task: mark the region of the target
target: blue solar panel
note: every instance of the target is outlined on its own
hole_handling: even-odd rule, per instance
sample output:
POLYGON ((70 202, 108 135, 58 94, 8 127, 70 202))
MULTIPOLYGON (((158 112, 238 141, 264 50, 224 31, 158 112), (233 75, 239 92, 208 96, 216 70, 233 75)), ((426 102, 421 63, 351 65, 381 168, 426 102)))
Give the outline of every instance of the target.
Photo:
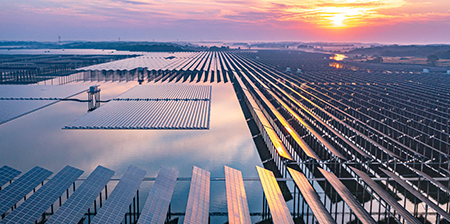
POLYGON ((8 215, 0 222, 1 224, 12 223, 19 223, 24 224, 28 223, 32 224, 55 202, 64 192, 84 171, 68 166, 67 166, 58 173, 43 186, 27 200, 20 206, 8 215))
POLYGON ((70 197, 56 212, 46 223, 52 224, 55 223, 78 223, 90 207, 94 201, 113 175, 114 175, 114 171, 101 166, 98 166, 83 183, 70 197))
POLYGON ((52 172, 37 166, 24 174, 11 184, 7 186, 4 190, 0 191, 0 215, 1 215, 8 211, 12 206, 18 202, 36 187, 48 177, 52 174, 52 172))
POLYGON ((21 172, 17 170, 12 168, 5 165, 6 166, 1 167, 0 170, 0 187, 4 185, 9 181, 11 180, 15 177, 21 173, 21 172))
POLYGON ((138 224, 147 224, 152 223, 157 224, 164 223, 172 196, 175 186, 178 173, 176 170, 164 167, 161 167, 155 182, 150 192, 146 202, 139 218, 138 224))
POLYGON ((124 216, 128 207, 131 203, 146 173, 147 172, 134 166, 130 166, 113 191, 108 199, 103 206, 99 211, 90 224, 105 223, 105 224, 120 223, 124 218, 124 216))

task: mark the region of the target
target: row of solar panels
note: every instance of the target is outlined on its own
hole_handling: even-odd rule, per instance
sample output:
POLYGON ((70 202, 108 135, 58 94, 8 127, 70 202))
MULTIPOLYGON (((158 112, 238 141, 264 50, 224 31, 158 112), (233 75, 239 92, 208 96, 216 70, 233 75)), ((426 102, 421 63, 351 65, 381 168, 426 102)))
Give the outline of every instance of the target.
POLYGON ((91 66, 83 68, 77 69, 81 71, 86 70, 131 70, 135 69, 139 67, 143 68, 147 68, 151 70, 155 68, 162 68, 179 61, 189 60, 201 54, 197 52, 177 52, 173 53, 161 52, 152 52, 150 53, 146 53, 145 55, 134 58, 130 58, 91 66))
MULTIPOLYGON (((0 223, 34 223, 64 192, 84 171, 68 166, 58 173, 15 209, 8 213, 17 202, 50 176, 52 172, 40 167, 35 167, 17 179, 0 191, 0 213, 7 216, 0 223)), ((45 223, 76 223, 83 218, 85 213, 115 172, 99 165, 83 183, 45 223)), ((102 207, 92 221, 92 223, 120 223, 123 219, 127 209, 147 172, 134 166, 130 166, 102 207)), ((157 177, 139 217, 138 223, 164 223, 176 182, 178 171, 169 168, 161 167, 157 177)), ((194 166, 184 223, 209 223, 210 176, 209 172, 194 166)), ((229 223, 251 223, 249 210, 241 172, 232 168, 225 166, 225 175, 229 223)), ((275 218, 278 218, 279 211, 274 208, 280 207, 286 221, 292 219, 273 175, 270 171, 257 167, 263 187, 275 218)), ((0 170, 0 183, 3 186, 21 172, 4 165, 0 170)))
MULTIPOLYGON (((331 154, 342 160, 346 160, 346 157, 312 128, 288 105, 279 98, 284 97, 288 98, 302 110, 310 116, 314 118, 314 122, 319 123, 330 130, 347 144, 353 155, 356 153, 366 158, 372 158, 364 149, 359 148, 351 142, 340 133, 335 130, 326 122, 319 118, 316 114, 312 113, 285 91, 288 90, 294 92, 291 86, 287 85, 283 82, 273 83, 279 77, 273 77, 272 71, 259 68, 251 69, 254 65, 248 60, 240 59, 233 55, 229 55, 234 65, 239 72, 235 73, 235 80, 242 90, 248 103, 254 118, 261 121, 260 131, 266 130, 277 130, 275 126, 269 122, 263 120, 274 119, 281 123, 281 125, 297 143, 307 156, 319 161, 321 160, 308 145, 306 145, 286 120, 278 111, 272 103, 277 102, 291 115, 293 119, 297 119, 311 134, 329 150, 331 154), (273 115, 268 115, 264 111, 260 112, 264 104, 273 115), (269 95, 276 101, 270 101, 265 97, 269 95), (255 84, 259 85, 264 90, 260 90, 255 84), (273 94, 274 90, 279 94, 273 94)), ((376 223, 346 187, 341 183, 335 175, 330 172, 325 171, 326 167, 322 167, 321 172, 332 185, 344 200, 351 210, 358 218, 363 223, 376 223)), ((400 216, 409 223, 419 223, 419 221, 385 191, 366 174, 354 168, 348 167, 356 174, 355 177, 362 180, 388 204, 398 212, 393 216, 400 216)), ((434 203, 429 200, 418 191, 394 173, 384 169, 380 169, 387 175, 392 178, 429 207, 434 209, 440 216, 450 221, 450 215, 434 203)), ((290 151, 288 147, 282 145, 276 148, 278 156, 289 160, 296 159, 296 152, 290 151)), ((431 177, 426 177, 425 173, 414 169, 414 171, 446 192, 449 192, 447 188, 431 177)), ((270 142, 275 146, 282 142, 282 134, 279 136, 273 136, 264 140, 270 142)), ((320 223, 320 216, 314 212, 314 204, 308 203, 320 223)), ((309 103, 313 104, 310 100, 297 94, 309 103)), ((387 154, 396 157, 392 152, 385 150, 387 154)), ((295 175, 291 174, 295 180, 295 175)), ((296 185, 300 188, 300 184, 296 185)))
POLYGON ((175 57, 160 57, 144 56, 105 63, 77 69, 79 71, 99 71, 103 70, 108 71, 121 71, 125 70, 129 71, 141 68, 147 70, 151 70, 190 71, 203 71, 207 72, 216 71, 228 71, 228 68, 224 65, 229 64, 228 60, 223 52, 198 52, 196 53, 175 53, 175 57), (179 56, 176 54, 186 54, 183 56, 179 56))
MULTIPOLYGON (((52 172, 36 166, 0 191, 0 214, 7 215, 0 223, 34 223, 70 186, 84 172, 71 166, 66 166, 13 211, 8 213, 13 206, 52 174, 52 172)), ((99 165, 84 182, 50 218, 46 223, 77 223, 82 217, 115 172, 99 165)), ((146 171, 133 166, 130 166, 109 197, 92 221, 92 223, 120 223, 135 194, 144 178, 146 171)), ((179 171, 162 166, 142 210, 138 223, 164 223, 179 171)), ((209 218, 210 172, 194 166, 184 223, 208 223, 209 218)), ((241 171, 225 166, 225 174, 227 203, 229 223, 251 223, 250 215, 241 171)), ((278 224, 294 223, 291 215, 275 177, 271 171, 257 166, 257 170, 270 211, 273 223, 278 224)), ((298 189, 313 213, 318 223, 336 223, 321 201, 319 197, 304 174, 291 168, 287 169, 298 189)), ((323 169, 319 169, 325 178, 349 206, 360 222, 373 224, 377 223, 345 186, 334 174, 323 169)), ((390 195, 366 174, 358 169, 351 167, 354 172, 382 198, 391 206, 409 223, 421 223, 413 216, 390 195)), ((393 172, 381 170, 440 214, 443 218, 450 219, 450 215, 423 196, 393 172)), ((0 170, 0 185, 4 186, 21 172, 4 165, 0 170)))
MULTIPOLYGON (((143 86, 137 86, 127 91, 101 107, 66 126, 65 129, 208 129, 209 127, 211 96, 212 87, 203 85, 199 86, 195 85, 145 85, 143 86)), ((78 94, 87 89, 87 86, 83 85, 46 86, 0 86, 0 124, 1 124, 58 102, 71 96, 78 94)))
MULTIPOLYGON (((12 182, 0 191, 0 214, 4 216, 0 223, 34 223, 70 186, 84 171, 67 166, 52 178, 15 209, 8 213, 12 207, 52 174, 52 172, 40 167, 35 167, 12 182)), ((78 223, 115 172, 99 165, 82 184, 45 223, 78 223)), ((130 166, 91 223, 120 223, 123 219, 127 209, 131 203, 147 172, 134 166, 130 166)), ((138 223, 164 223, 177 177, 178 171, 169 168, 161 167, 141 213, 138 223)), ((204 223, 208 221, 209 195, 209 172, 196 167, 194 167, 186 214, 185 223, 204 223)), ((0 170, 0 183, 3 186, 21 172, 4 165, 0 170)))
POLYGON ((135 87, 122 94, 94 111, 89 113, 66 126, 65 129, 209 129, 211 97, 212 86, 182 85, 144 85, 135 87))

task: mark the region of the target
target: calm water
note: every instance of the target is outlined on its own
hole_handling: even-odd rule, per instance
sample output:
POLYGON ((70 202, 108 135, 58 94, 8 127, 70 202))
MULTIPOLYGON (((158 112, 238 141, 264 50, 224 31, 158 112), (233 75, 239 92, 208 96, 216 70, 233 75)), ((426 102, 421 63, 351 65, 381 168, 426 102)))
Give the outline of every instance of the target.
MULTIPOLYGON (((146 177, 156 177, 160 166, 173 167, 179 171, 179 177, 190 177, 194 165, 211 172, 211 177, 224 177, 224 164, 242 171, 244 178, 257 178, 255 165, 262 165, 231 84, 221 84, 212 84, 212 98, 210 124, 210 130, 62 130, 61 128, 87 113, 87 103, 73 102, 61 102, 6 123, 0 126, 0 165, 7 165, 25 172, 37 165, 50 170, 56 173, 66 165, 70 165, 85 171, 82 177, 86 177, 95 169, 98 164, 116 171, 114 178, 120 178, 124 173, 129 165, 135 165, 147 171, 146 177)), ((100 84, 102 100, 110 99, 137 85, 137 81, 129 82, 79 82, 71 84, 93 85, 100 84)), ((210 212, 226 212, 226 194, 224 181, 211 181, 211 187, 210 212)), ((259 181, 246 181, 245 185, 251 212, 261 212, 262 206, 262 189, 259 181)), ((178 181, 172 201, 171 212, 184 212, 186 207, 190 181, 178 181)), ((148 180, 141 185, 140 197, 142 206, 153 183, 148 180)), ((227 221, 227 217, 211 217, 212 223, 223 223, 227 221)), ((83 93, 73 98, 87 99, 87 94, 83 93)), ((254 221, 259 221, 260 217, 253 217, 254 221)), ((116 183, 112 182, 111 191, 116 183)))
POLYGON ((0 54, 27 54, 36 55, 55 54, 62 55, 66 54, 85 55, 113 55, 115 54, 120 55, 141 54, 143 53, 141 52, 137 52, 123 51, 95 49, 10 49, 12 50, 4 49, 0 49, 0 54))

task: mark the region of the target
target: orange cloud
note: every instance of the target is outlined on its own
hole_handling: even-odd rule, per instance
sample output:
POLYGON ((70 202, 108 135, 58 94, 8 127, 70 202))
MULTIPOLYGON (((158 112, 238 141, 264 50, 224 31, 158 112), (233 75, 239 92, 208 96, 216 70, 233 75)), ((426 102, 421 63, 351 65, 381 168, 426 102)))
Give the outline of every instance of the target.
POLYGON ((315 0, 283 0, 279 1, 269 0, 252 0, 248 1, 236 0, 205 0, 201 2, 190 0, 177 1, 173 0, 160 1, 156 0, 81 0, 77 1, 73 0, 64 1, 56 0, 40 0, 39 2, 45 2, 44 7, 30 1, 27 5, 21 8, 26 11, 32 11, 42 14, 65 15, 88 18, 98 21, 112 20, 121 21, 135 25, 154 25, 169 24, 175 21, 189 20, 208 21, 220 20, 240 23, 255 24, 280 24, 285 27, 293 23, 311 24, 309 26, 330 29, 340 29, 364 26, 376 26, 404 22, 441 20, 450 18, 449 14, 450 2, 446 0, 315 0))

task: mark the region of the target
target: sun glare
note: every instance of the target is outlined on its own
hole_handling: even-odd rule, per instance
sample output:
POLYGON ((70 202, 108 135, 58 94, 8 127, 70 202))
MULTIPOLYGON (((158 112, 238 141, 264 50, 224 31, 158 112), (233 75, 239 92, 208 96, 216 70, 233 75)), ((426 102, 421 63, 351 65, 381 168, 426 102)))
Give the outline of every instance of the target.
POLYGON ((330 57, 330 59, 337 61, 341 61, 345 59, 346 57, 347 59, 347 56, 342 54, 336 54, 330 57))
POLYGON ((345 15, 341 14, 337 14, 330 18, 330 21, 331 19, 333 25, 336 27, 343 27, 344 25, 343 21, 345 20, 345 15))
POLYGON ((321 1, 313 3, 309 1, 294 8, 287 10, 300 16, 294 18, 297 19, 300 17, 316 24, 321 27, 338 29, 367 25, 368 20, 384 17, 379 12, 380 10, 396 8, 406 4, 404 0, 331 0, 326 3, 321 1))

